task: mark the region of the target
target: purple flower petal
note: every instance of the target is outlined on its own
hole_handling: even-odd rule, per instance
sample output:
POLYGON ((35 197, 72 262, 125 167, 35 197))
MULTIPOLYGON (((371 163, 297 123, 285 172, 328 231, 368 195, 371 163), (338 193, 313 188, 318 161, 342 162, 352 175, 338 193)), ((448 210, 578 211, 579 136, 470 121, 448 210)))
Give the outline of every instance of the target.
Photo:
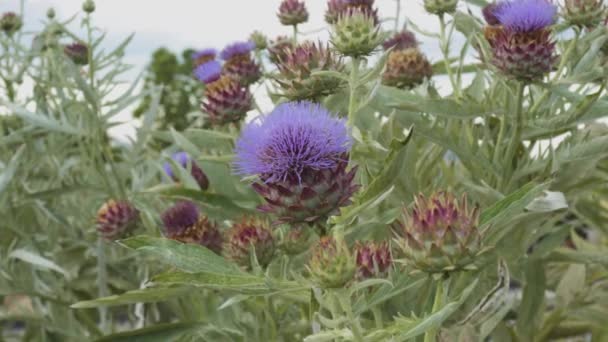
POLYGON ((213 60, 200 65, 194 70, 194 76, 200 81, 206 84, 211 83, 219 79, 221 74, 222 68, 221 64, 217 61, 213 60))
POLYGON ((518 32, 529 32, 542 29, 553 24, 555 21, 557 13, 557 8, 553 3, 548 0, 513 0, 499 3, 494 11, 494 15, 505 28, 518 32))
POLYGON ((245 42, 238 42, 231 44, 227 46, 221 51, 220 56, 222 60, 228 60, 235 56, 239 55, 248 54, 255 48, 255 44, 249 40, 245 42))

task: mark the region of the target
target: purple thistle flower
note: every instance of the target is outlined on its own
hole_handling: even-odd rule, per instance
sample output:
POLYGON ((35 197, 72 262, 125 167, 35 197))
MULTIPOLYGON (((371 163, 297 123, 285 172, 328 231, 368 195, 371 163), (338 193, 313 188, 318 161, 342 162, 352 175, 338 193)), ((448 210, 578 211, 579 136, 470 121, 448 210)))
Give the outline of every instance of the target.
POLYGON ((169 236, 179 235, 189 228, 193 226, 198 222, 200 214, 198 207, 193 202, 187 201, 180 201, 160 215, 164 225, 165 233, 169 236))
POLYGON ((243 42, 236 42, 231 44, 227 46, 221 51, 220 56, 222 60, 228 60, 236 56, 249 54, 255 47, 255 43, 248 41, 243 42))
POLYGON ((557 7, 548 0, 513 0, 499 3, 494 11, 494 14, 498 20, 506 29, 518 32, 529 32, 539 30, 551 25, 555 22, 557 11, 557 7))
POLYGON ((193 52, 191 58, 194 60, 198 60, 202 58, 204 58, 215 59, 217 55, 217 50, 213 48, 206 48, 193 52))
POLYGON ((244 175, 260 175, 266 183, 295 179, 300 180, 303 172, 307 170, 323 170, 335 167, 343 154, 349 151, 351 144, 346 125, 344 120, 333 117, 330 112, 321 106, 310 102, 292 102, 278 105, 273 112, 257 121, 246 126, 236 146, 237 160, 235 164, 237 173, 244 175))
POLYGON ((216 81, 220 78, 222 67, 218 61, 212 60, 198 66, 196 68, 194 71, 194 76, 200 81, 206 84, 216 81))

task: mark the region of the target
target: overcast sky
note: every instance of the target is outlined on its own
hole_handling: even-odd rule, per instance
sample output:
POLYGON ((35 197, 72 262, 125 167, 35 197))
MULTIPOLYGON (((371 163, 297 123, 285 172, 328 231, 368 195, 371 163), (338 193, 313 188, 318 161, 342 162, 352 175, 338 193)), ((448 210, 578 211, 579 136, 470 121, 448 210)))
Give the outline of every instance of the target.
MULTIPOLYGON (((131 33, 135 33, 135 38, 127 50, 126 59, 128 63, 135 65, 132 77, 145 67, 153 50, 162 46, 175 50, 181 50, 188 47, 198 48, 215 47, 219 49, 233 41, 246 39, 252 31, 259 30, 271 37, 291 34, 291 27, 282 26, 275 16, 281 0, 223 0, 219 1, 203 0, 97 0, 94 21, 97 26, 107 31, 107 46, 115 45, 131 33)), ((81 11, 82 0, 25 0, 26 29, 37 29, 48 8, 54 8, 58 19, 65 19, 81 11)), ((401 24, 406 17, 423 29, 436 32, 438 26, 436 17, 427 14, 422 7, 422 0, 402 0, 401 24)), ((326 26, 323 17, 326 7, 327 0, 307 0, 306 4, 310 14, 309 22, 300 26, 300 30, 304 32, 317 30, 326 26)), ((421 49, 434 61, 440 59, 437 42, 418 36, 422 44, 421 49)), ((381 16, 385 18, 395 16, 396 0, 375 0, 381 16)), ((0 11, 19 11, 20 0, 0 0, 0 11)), ((327 39, 328 33, 324 31, 306 37, 313 39, 327 39)), ((392 28, 393 23, 385 22, 386 28, 392 28)), ((120 118, 128 120, 128 112, 120 118)), ((465 9, 465 4, 461 1, 460 8, 465 9)))

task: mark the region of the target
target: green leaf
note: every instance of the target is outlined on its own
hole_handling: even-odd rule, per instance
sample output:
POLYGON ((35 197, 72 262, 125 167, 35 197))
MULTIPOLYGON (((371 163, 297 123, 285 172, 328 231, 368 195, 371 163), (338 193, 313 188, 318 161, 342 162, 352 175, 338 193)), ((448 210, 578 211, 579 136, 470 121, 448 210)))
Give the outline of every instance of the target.
POLYGON ((73 126, 65 120, 59 120, 55 119, 50 116, 39 113, 33 113, 21 107, 10 104, 5 104, 14 114, 30 124, 53 132, 64 133, 74 135, 84 135, 85 131, 73 126))
POLYGON ((550 262, 580 263, 583 264, 600 264, 604 266, 604 267, 608 267, 608 255, 606 252, 584 251, 579 251, 568 248, 559 248, 549 254, 549 256, 545 259, 550 262))
POLYGON ((501 221, 507 216, 511 216, 520 212, 541 193, 548 185, 548 183, 544 183, 536 186, 534 183, 528 183, 506 197, 499 201, 489 208, 483 211, 480 217, 480 224, 483 226, 488 226, 501 221))
POLYGON ((11 252, 8 256, 10 258, 18 259, 25 262, 46 270, 52 270, 59 273, 63 274, 67 278, 69 277, 69 273, 64 269, 59 266, 54 262, 48 259, 43 257, 36 253, 23 249, 16 249, 11 252))
POLYGON ((14 176, 16 171, 17 171, 17 167, 20 161, 25 149, 23 144, 13 155, 7 165, 2 171, 0 175, 0 195, 4 193, 4 191, 8 186, 14 176))
POLYGON ((146 328, 104 336, 103 338, 96 340, 96 342, 164 342, 171 341, 178 337, 183 336, 184 334, 192 332, 206 325, 204 322, 184 322, 182 323, 177 323, 161 324, 146 328))
POLYGON ((568 209, 568 204, 564 195, 562 192, 544 191, 544 195, 536 198, 530 203, 526 206, 526 210, 534 212, 550 212, 562 209, 568 209))
POLYGON ((545 266, 542 260, 534 259, 529 259, 525 266, 525 284, 523 288, 523 297, 518 310, 517 327, 518 334, 523 338, 523 341, 532 341, 539 329, 538 325, 542 315, 538 314, 542 312, 545 295, 546 282, 545 273, 545 266))
POLYGON ((571 264, 563 275, 557 287, 556 292, 557 297, 562 306, 565 307, 575 299, 576 295, 585 290, 586 274, 586 266, 583 264, 571 264))
POLYGON ((102 307, 126 305, 130 304, 154 302, 164 301, 186 294, 191 293, 193 287, 187 286, 181 287, 153 287, 129 291, 119 295, 115 295, 96 299, 87 301, 82 301, 71 305, 71 308, 77 309, 81 309, 102 307))
POLYGON ((169 239, 146 236, 136 236, 124 240, 120 240, 119 243, 130 248, 156 257, 165 263, 187 272, 210 272, 219 274, 234 275, 244 275, 245 273, 235 264, 209 250, 202 246, 191 244, 186 244, 169 239))

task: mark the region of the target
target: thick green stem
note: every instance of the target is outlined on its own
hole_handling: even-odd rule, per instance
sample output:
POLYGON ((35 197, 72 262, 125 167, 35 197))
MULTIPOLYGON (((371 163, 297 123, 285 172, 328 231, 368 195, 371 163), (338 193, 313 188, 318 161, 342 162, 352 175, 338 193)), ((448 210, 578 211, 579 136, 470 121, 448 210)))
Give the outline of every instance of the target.
MULTIPOLYGON (((442 277, 436 283, 435 295, 433 304, 432 309, 432 313, 437 312, 443 305, 445 295, 444 290, 444 282, 442 277)), ((438 329, 434 328, 426 332, 424 338, 424 342, 436 342, 437 340, 438 329)))
MULTIPOLYGON (((102 237, 99 237, 97 243, 97 277, 98 293, 99 297, 107 297, 109 293, 107 285, 107 268, 105 252, 105 242, 102 237)), ((107 307, 99 307, 100 325, 100 330, 105 333, 108 325, 107 318, 107 307)))
POLYGON ((457 98, 459 95, 459 87, 456 81, 451 68, 449 58, 449 40, 446 36, 446 25, 445 20, 443 14, 439 15, 440 27, 440 48, 442 52, 447 75, 448 75, 451 84, 453 89, 453 93, 457 98))
POLYGON ((297 25, 293 25, 293 43, 296 44, 297 44, 298 40, 298 30, 297 25))
POLYGON ((400 18, 401 6, 401 0, 394 0, 396 1, 396 5, 395 22, 394 31, 397 32, 399 31, 400 18))
POLYGON ((355 117, 357 109, 356 97, 356 93, 358 86, 358 76, 360 64, 361 60, 357 57, 353 57, 352 62, 350 78, 349 86, 350 86, 349 102, 348 113, 348 123, 350 127, 354 126, 355 122, 355 117))
POLYGON ((513 118, 513 133, 505 155, 506 156, 504 168, 507 173, 503 180, 503 184, 508 184, 509 179, 512 173, 512 163, 518 147, 519 147, 521 142, 522 126, 523 95, 525 86, 522 82, 517 82, 516 109, 515 114, 513 118))
POLYGON ((362 328, 358 320, 354 315, 347 290, 344 290, 344 292, 340 291, 336 293, 339 301, 342 308, 346 314, 348 321, 354 336, 354 341, 359 342, 364 341, 364 337, 362 328))

